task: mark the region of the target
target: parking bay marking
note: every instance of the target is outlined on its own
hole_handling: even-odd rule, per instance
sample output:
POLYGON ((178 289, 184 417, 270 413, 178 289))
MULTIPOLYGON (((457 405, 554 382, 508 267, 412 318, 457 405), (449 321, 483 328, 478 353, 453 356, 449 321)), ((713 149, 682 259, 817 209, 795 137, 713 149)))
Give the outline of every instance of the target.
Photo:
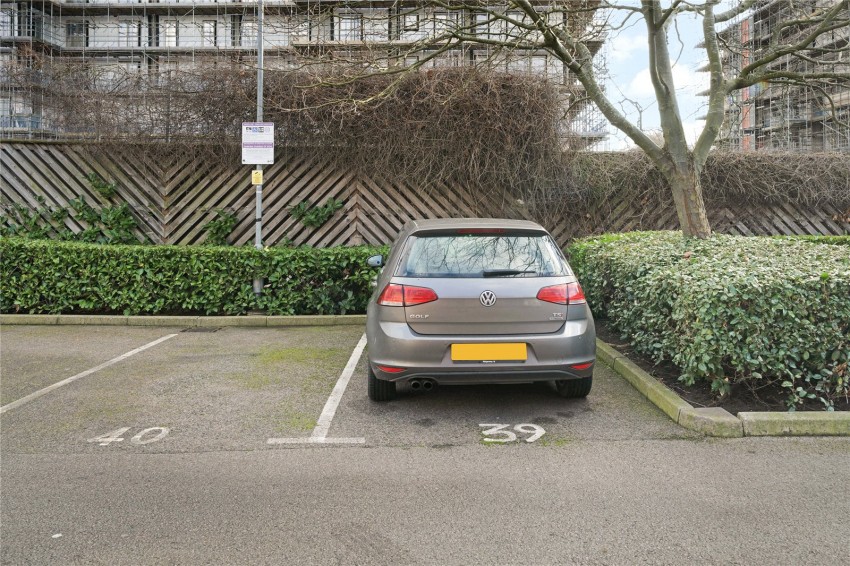
MULTIPOLYGON (((169 433, 169 429, 165 427, 151 427, 143 430, 130 439, 131 443, 137 445, 143 445, 163 439, 169 433), (155 435, 151 435, 155 431, 159 431, 155 435), (148 436, 148 438, 143 437, 148 436)), ((87 440, 90 443, 99 443, 100 446, 108 446, 114 442, 124 442, 123 435, 132 427, 123 427, 115 430, 87 440)))
POLYGON ((342 397, 366 345, 366 334, 364 333, 355 348, 327 401, 314 429, 310 437, 306 438, 269 438, 266 444, 365 444, 365 438, 331 438, 327 437, 334 416, 342 397))
POLYGON ((30 402, 58 388, 68 384, 106 368, 165 341, 178 335, 176 334, 170 334, 153 341, 110 360, 93 368, 89 369, 56 383, 46 387, 8 404, 0 407, 0 414, 1 414, 30 402))
MULTIPOLYGON (((503 435, 503 438, 484 438, 483 442, 500 443, 507 443, 517 441, 517 436, 514 432, 505 429, 512 425, 492 423, 488 424, 483 423, 478 425, 487 429, 480 433, 485 436, 503 435)), ((545 430, 539 425, 528 423, 514 425, 513 430, 521 433, 530 434, 530 436, 524 440, 528 443, 533 443, 545 434, 545 430)))

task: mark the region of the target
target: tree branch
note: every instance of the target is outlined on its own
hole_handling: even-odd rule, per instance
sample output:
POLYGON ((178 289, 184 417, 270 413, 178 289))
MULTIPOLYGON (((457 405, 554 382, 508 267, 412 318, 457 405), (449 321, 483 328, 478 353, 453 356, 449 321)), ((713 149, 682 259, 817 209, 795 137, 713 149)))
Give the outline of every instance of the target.
POLYGON ((727 91, 724 81, 722 63, 715 28, 716 23, 713 12, 713 6, 707 5, 703 17, 703 32, 705 47, 709 60, 710 82, 711 86, 705 126, 694 147, 693 154, 697 170, 701 170, 708 156, 710 150, 718 135, 725 117, 725 98, 727 91))
POLYGON ((661 17, 659 18, 658 25, 663 28, 667 22, 674 14, 678 13, 678 9, 683 2, 683 0, 674 0, 674 1, 669 8, 663 11, 661 17))
MULTIPOLYGON (((732 19, 742 14, 752 7, 753 7, 757 0, 745 0, 737 6, 730 9, 715 16, 714 19, 716 23, 723 23, 732 19)), ((712 0, 711 5, 716 5, 720 3, 719 0, 712 0)))
POLYGON ((664 156, 663 151, 647 136, 630 122, 610 101, 596 79, 592 64, 593 56, 585 44, 573 37, 562 27, 554 28, 548 25, 529 0, 511 0, 514 4, 521 8, 538 27, 544 35, 546 47, 563 62, 574 73, 585 89, 588 98, 594 101, 601 112, 612 124, 624 133, 651 157, 656 160, 662 160, 664 156))
POLYGON ((649 70, 658 105, 660 123, 664 137, 666 151, 679 166, 683 165, 687 158, 687 144, 676 97, 665 27, 658 24, 661 14, 660 0, 642 0, 648 35, 649 53, 649 70))
POLYGON ((739 74, 741 79, 785 55, 787 55, 803 50, 813 43, 819 36, 826 32, 846 26, 846 22, 842 22, 838 25, 833 26, 834 19, 844 10, 848 8, 848 0, 842 0, 829 10, 813 31, 798 41, 797 43, 779 48, 758 60, 751 63, 742 68, 739 74))

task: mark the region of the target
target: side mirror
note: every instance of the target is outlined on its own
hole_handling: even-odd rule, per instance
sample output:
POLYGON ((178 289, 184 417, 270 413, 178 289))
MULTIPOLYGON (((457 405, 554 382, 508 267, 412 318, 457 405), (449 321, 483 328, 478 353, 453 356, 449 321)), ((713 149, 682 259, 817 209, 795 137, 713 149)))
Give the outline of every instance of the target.
POLYGON ((383 259, 382 255, 377 255, 367 258, 367 265, 370 267, 379 268, 383 266, 383 259))

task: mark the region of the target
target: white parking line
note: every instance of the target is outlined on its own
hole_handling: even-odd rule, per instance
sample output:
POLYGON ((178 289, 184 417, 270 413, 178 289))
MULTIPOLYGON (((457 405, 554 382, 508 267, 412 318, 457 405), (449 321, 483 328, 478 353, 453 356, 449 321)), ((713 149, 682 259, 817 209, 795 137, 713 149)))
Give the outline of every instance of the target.
POLYGON ((42 396, 58 388, 73 382, 117 363, 145 350, 176 336, 178 334, 169 334, 154 341, 121 355, 95 367, 87 370, 37 391, 4 406, 0 407, 0 414, 16 408, 42 396))
POLYGON ((266 444, 365 444, 365 438, 331 438, 327 437, 334 416, 342 397, 366 345, 366 334, 364 333, 355 348, 327 401, 314 429, 309 438, 269 438, 266 444))
POLYGON ((365 438, 360 437, 356 438, 322 438, 305 437, 301 438, 269 438, 266 444, 365 444, 365 438))

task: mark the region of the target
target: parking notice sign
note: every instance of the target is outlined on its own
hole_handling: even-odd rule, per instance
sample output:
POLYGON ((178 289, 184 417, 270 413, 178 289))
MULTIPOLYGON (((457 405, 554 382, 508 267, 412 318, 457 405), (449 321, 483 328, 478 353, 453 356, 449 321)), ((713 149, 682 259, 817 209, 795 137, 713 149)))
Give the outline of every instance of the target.
POLYGON ((266 122, 242 122, 242 164, 256 164, 269 165, 274 163, 274 123, 266 122))

